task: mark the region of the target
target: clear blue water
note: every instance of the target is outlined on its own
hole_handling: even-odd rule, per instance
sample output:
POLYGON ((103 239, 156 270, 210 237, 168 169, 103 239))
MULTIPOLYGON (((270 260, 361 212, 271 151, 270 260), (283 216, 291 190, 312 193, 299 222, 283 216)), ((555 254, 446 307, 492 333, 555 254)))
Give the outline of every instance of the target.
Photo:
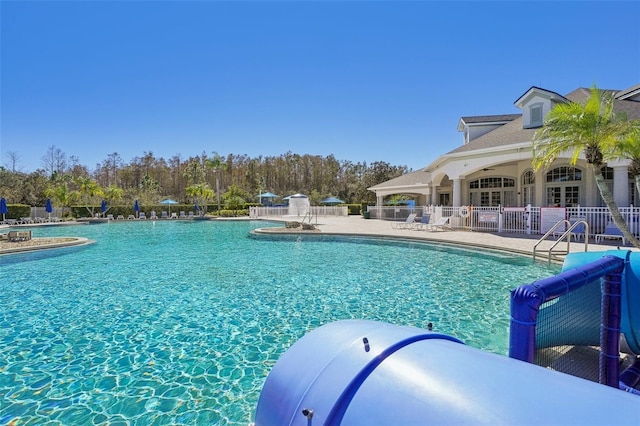
POLYGON ((83 236, 97 241, 94 245, 46 252, 0 257, 0 423, 77 425, 82 424, 202 424, 245 425, 251 422, 263 382, 277 359, 301 336, 324 323, 350 318, 370 319, 425 328, 432 321, 435 331, 454 335, 472 346, 501 354, 507 354, 509 318, 509 289, 558 272, 558 268, 532 263, 529 258, 490 254, 414 242, 328 237, 248 237, 251 229, 274 225, 263 222, 147 221, 64 227, 33 228, 34 237, 57 236, 83 236))

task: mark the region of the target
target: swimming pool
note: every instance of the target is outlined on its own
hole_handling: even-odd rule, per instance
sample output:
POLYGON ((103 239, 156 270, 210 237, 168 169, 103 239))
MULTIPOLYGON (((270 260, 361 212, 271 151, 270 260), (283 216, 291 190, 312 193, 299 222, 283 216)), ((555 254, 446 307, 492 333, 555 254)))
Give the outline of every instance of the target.
POLYGON ((259 221, 134 221, 97 225, 33 228, 34 237, 57 236, 83 236, 98 241, 93 245, 48 252, 0 257, 0 292, 3 296, 0 315, 0 425, 19 419, 24 423, 95 424, 249 424, 265 377, 281 354, 305 333, 325 323, 348 318, 370 319, 426 328, 428 322, 434 323, 434 330, 456 336, 469 345, 497 353, 507 353, 509 320, 509 289, 558 272, 560 268, 532 263, 529 258, 482 253, 423 243, 344 237, 249 237, 249 230, 270 225, 259 221))

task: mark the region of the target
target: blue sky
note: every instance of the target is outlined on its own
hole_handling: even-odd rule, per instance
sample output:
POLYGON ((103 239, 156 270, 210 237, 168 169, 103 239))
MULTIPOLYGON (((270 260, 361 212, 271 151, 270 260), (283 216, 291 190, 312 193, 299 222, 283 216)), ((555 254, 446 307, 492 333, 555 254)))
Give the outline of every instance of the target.
POLYGON ((384 161, 418 170, 462 143, 462 136, 456 129, 460 116, 521 112, 512 103, 533 85, 564 94, 578 87, 621 89, 640 83, 640 1, 495 2, 309 1, 181 1, 0 1, 0 164, 7 166, 9 151, 18 153, 20 169, 29 172, 42 167, 42 157, 52 144, 91 169, 117 151, 126 163, 147 151, 166 159, 178 154, 183 159, 204 153, 276 156, 291 151, 298 154, 329 155, 354 162, 384 161))

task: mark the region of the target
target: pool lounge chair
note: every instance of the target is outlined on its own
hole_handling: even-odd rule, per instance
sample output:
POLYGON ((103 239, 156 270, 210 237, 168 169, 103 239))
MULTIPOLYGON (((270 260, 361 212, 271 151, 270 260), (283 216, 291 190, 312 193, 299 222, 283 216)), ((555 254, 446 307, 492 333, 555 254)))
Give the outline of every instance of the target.
POLYGON ((186 219, 186 216, 185 211, 180 211, 180 213, 179 218, 182 219, 186 219))
POLYGON ((194 217, 194 214, 191 210, 188 214, 188 218, 191 219, 195 218, 194 217))
MULTIPOLYGON (((586 231, 584 223, 580 223, 573 228, 569 237, 574 239, 574 241, 584 240, 586 231)), ((577 221, 586 221, 586 217, 572 217, 568 219, 570 223, 569 227, 574 225, 577 221)), ((558 238, 563 235, 568 227, 563 230, 557 230, 553 232, 553 237, 558 238)))
POLYGON ((392 223, 391 225, 393 229, 406 229, 412 227, 415 221, 415 219, 417 215, 416 213, 411 213, 406 219, 404 222, 400 222, 392 223))
POLYGON ((139 215, 139 219, 141 220, 145 220, 147 219, 146 214, 145 212, 140 212, 139 215))
POLYGON ((171 212, 171 219, 178 219, 177 213, 173 212, 172 214, 171 212))
POLYGON ((595 235, 595 241, 598 245, 602 240, 607 239, 618 239, 622 240, 622 245, 626 245, 626 239, 618 227, 613 223, 609 223, 606 227, 604 233, 595 235))
POLYGON ((114 220, 114 216, 112 214, 108 214, 107 217, 108 220, 114 220))
POLYGON ((158 218, 158 216, 157 216, 155 211, 151 211, 150 219, 155 220, 159 219, 158 218))
POLYGON ((428 214, 423 214, 419 222, 418 222, 413 225, 413 229, 420 230, 424 229, 422 228, 428 225, 430 221, 430 215, 428 214))
POLYGON ((167 211, 162 211, 161 214, 161 218, 164 219, 168 219, 169 217, 167 213, 167 211))
POLYGON ((432 231, 444 231, 446 227, 447 228, 451 229, 449 222, 450 217, 446 216, 448 217, 442 217, 435 221, 436 222, 426 224, 423 229, 425 230, 432 231))
POLYGON ((123 215, 121 214, 117 216, 116 220, 123 220, 125 219, 123 215))

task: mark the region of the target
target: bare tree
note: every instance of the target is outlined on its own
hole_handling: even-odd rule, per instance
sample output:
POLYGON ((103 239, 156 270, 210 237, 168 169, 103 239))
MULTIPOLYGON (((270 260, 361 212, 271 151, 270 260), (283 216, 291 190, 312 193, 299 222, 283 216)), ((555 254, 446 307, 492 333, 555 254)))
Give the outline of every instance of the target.
POLYGON ((51 145, 47 150, 47 151, 42 158, 42 164, 49 177, 53 176, 55 174, 60 174, 64 173, 67 167, 67 161, 66 154, 60 149, 55 147, 55 145, 51 145))
POLYGON ((8 168, 11 172, 16 173, 18 170, 18 165, 20 158, 19 154, 15 151, 8 151, 6 154, 7 159, 8 159, 6 164, 8 168))

